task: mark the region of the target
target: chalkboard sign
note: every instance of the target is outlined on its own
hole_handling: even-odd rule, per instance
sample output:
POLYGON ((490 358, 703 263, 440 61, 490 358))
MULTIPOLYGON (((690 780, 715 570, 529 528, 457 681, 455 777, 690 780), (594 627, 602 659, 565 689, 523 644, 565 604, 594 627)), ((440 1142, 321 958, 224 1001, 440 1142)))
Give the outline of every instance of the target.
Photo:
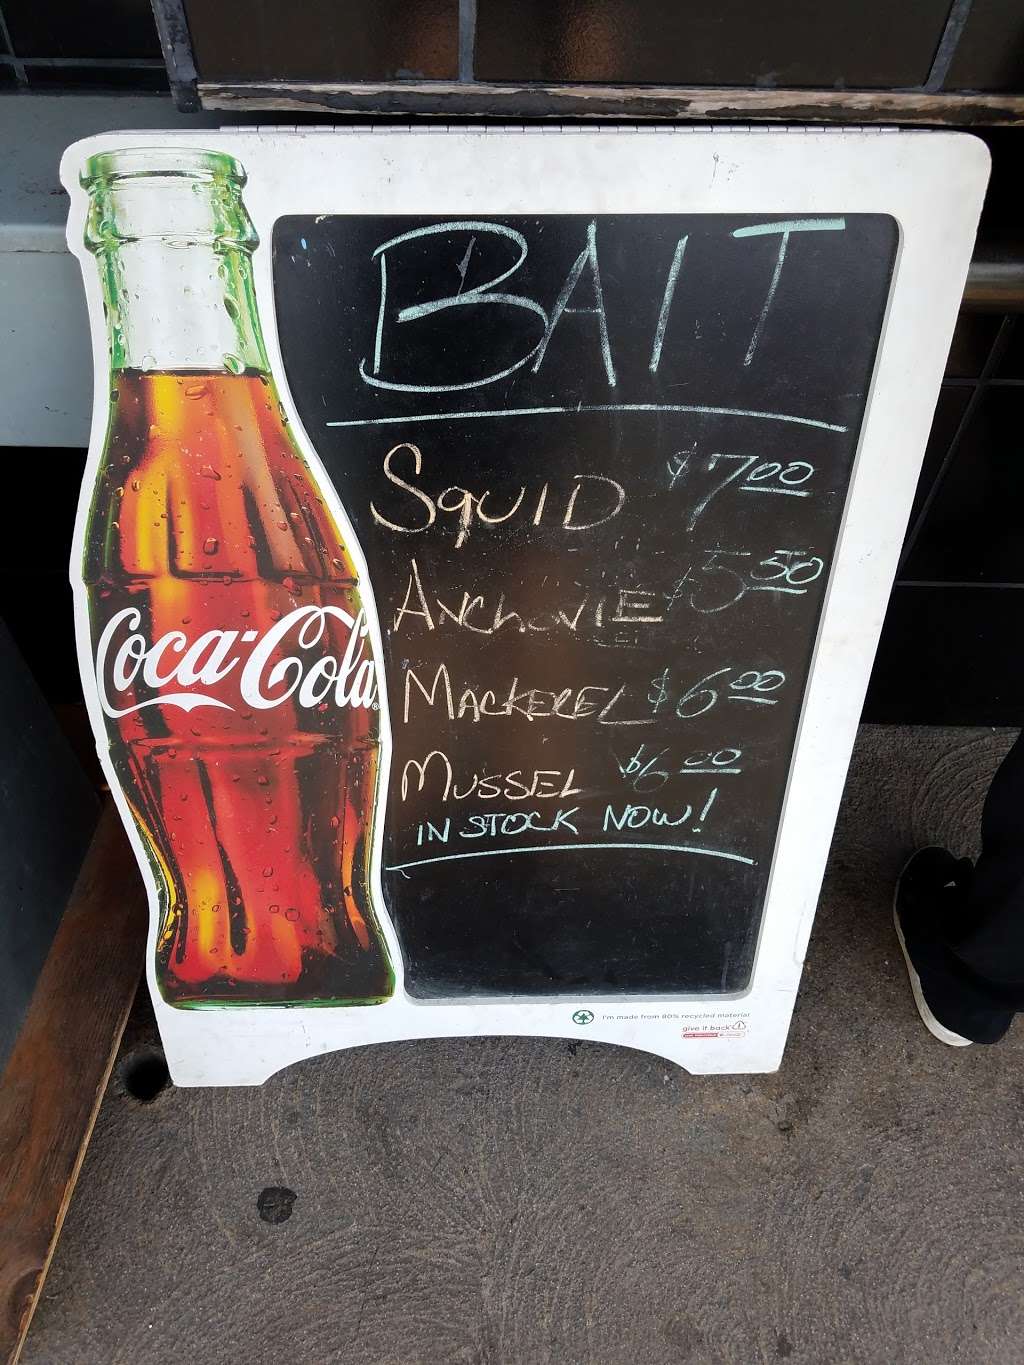
POLYGON ((79 638, 98 737, 150 883, 154 923, 150 980, 173 1071, 180 1082, 254 1081, 313 1051, 393 1038, 476 1032, 561 1033, 643 1046, 695 1070, 758 1070, 777 1065, 877 632, 963 282, 987 168, 979 143, 953 135, 405 131, 221 134, 194 148, 186 135, 95 138, 68 151, 63 172, 75 195, 68 240, 83 259, 97 354, 97 414, 79 534, 79 638), (138 306, 110 332, 92 254, 150 298, 154 356, 138 306), (199 585, 163 590, 149 529, 124 537, 143 511, 167 522, 170 582, 199 585), (164 194, 144 228, 146 176, 195 180, 187 207, 164 194), (77 182, 84 164, 94 218, 86 219, 77 182), (335 620, 349 623, 332 653, 322 653, 335 620))
POLYGON ((890 215, 699 215, 559 216, 470 220, 347 216, 282 217, 274 228, 274 281, 280 343, 291 395, 362 544, 381 620, 392 725, 392 772, 384 834, 384 895, 403 948, 406 988, 415 996, 736 992, 747 987, 814 641, 847 493, 894 263, 899 230, 890 215))

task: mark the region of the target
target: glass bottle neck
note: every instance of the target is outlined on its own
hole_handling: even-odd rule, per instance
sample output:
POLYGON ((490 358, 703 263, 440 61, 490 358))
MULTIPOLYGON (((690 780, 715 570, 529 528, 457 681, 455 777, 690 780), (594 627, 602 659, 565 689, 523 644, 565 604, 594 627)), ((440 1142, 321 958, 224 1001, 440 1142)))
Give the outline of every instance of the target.
POLYGON ((245 170, 228 155, 188 147, 119 149, 99 154, 89 159, 81 180, 90 197, 84 241, 96 257, 101 276, 112 370, 201 371, 237 373, 268 370, 257 313, 251 258, 260 241, 242 203, 245 170))
POLYGON ((259 326, 251 264, 247 251, 201 243, 180 244, 160 238, 145 238, 112 246, 98 254, 104 298, 112 370, 264 372, 269 370, 259 326))

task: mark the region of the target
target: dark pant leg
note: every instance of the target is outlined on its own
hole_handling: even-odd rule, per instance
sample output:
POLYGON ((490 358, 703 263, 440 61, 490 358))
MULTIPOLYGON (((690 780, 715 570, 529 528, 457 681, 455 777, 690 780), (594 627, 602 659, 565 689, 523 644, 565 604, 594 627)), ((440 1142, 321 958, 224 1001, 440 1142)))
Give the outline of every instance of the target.
POLYGON ((948 945, 970 974, 972 984, 989 998, 994 1009, 1024 1010, 1024 736, 1022 732, 997 770, 985 802, 982 821, 982 851, 969 887, 963 918, 951 930, 948 945))

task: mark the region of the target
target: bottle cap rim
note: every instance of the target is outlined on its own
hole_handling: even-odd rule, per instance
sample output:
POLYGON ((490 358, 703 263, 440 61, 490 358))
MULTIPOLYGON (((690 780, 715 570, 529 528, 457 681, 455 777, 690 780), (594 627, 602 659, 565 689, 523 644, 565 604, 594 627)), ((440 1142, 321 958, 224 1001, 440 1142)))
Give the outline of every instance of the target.
POLYGON ((80 178, 82 186, 88 190, 97 185, 123 179, 142 177, 180 178, 210 181, 229 181, 239 186, 245 185, 246 176, 242 165, 231 155, 202 148, 165 146, 114 149, 96 154, 88 159, 80 178))

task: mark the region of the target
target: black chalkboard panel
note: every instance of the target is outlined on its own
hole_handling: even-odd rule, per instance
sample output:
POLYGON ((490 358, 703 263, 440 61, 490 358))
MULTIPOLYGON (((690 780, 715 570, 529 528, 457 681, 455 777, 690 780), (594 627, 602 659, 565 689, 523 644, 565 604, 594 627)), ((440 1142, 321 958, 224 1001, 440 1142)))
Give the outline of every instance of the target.
POLYGON ((413 996, 732 993, 749 981, 800 710, 859 435, 893 268, 899 230, 888 215, 837 215, 823 218, 657 215, 440 220, 411 217, 284 217, 274 226, 274 286, 281 351, 296 408, 336 487, 364 550, 383 636, 394 751, 384 833, 383 890, 403 948, 406 987, 413 996))

